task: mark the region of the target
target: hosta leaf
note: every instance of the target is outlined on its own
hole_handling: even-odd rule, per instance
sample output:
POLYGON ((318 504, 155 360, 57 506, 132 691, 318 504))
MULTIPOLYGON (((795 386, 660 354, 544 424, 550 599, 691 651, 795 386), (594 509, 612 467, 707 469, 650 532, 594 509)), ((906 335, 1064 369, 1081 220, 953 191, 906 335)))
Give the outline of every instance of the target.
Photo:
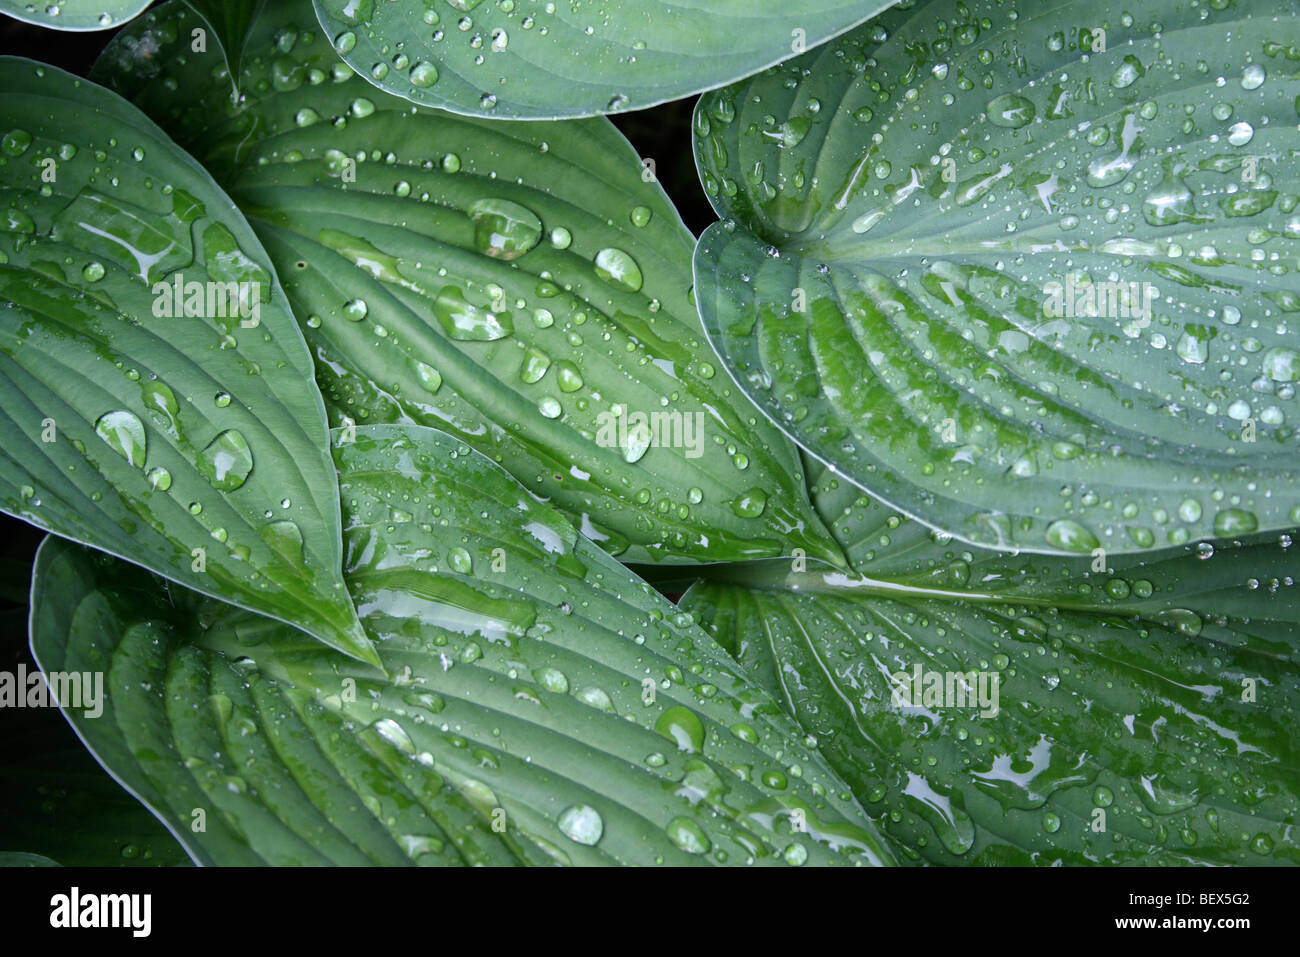
POLYGON ((239 106, 232 107, 212 56, 181 55, 193 16, 182 6, 162 7, 131 27, 106 53, 97 71, 162 121, 179 141, 214 168, 266 244, 317 360, 317 378, 334 422, 416 422, 453 433, 567 511, 584 532, 627 560, 712 561, 789 554, 795 549, 834 558, 834 546, 807 503, 801 467, 792 445, 717 371, 690 298, 692 241, 664 194, 627 143, 606 120, 506 125, 420 109, 366 85, 335 57, 303 2, 270 8, 253 29, 239 106))
POLYGON ((136 16, 149 6, 150 0, 64 0, 54 3, 37 0, 0 0, 0 12, 23 21, 45 27, 68 31, 88 31, 108 29, 118 27, 136 16))
POLYGON ((697 295, 708 332, 738 382, 767 413, 812 453, 908 515, 976 544, 1054 553, 1137 551, 1300 523, 1300 456, 1297 452, 1300 194, 1300 63, 1284 41, 1300 32, 1300 5, 1159 0, 1141 5, 1082 2, 1029 11, 990 1, 925 0, 893 11, 820 50, 701 101, 696 112, 696 150, 705 186, 726 222, 710 227, 696 250, 697 295))
POLYGON ((0 509, 51 531, 111 552, 188 586, 292 623, 349 653, 373 657, 341 580, 337 484, 326 446, 326 424, 309 354, 258 239, 207 173, 138 110, 107 90, 31 61, 3 57, 0 70, 7 94, 0 123, 0 201, 7 210, 0 240, 0 410, 6 440, 0 454, 0 509), (232 289, 243 294, 238 303, 223 297, 232 289))
POLYGON ((220 45, 229 74, 235 79, 239 76, 243 50, 250 30, 266 0, 185 0, 188 4, 215 32, 220 45))
POLYGON ((463 114, 520 119, 577 117, 642 108, 686 96, 738 79, 815 45, 888 7, 892 0, 803 0, 792 7, 774 6, 764 0, 715 0, 690 6, 659 0, 607 0, 597 8, 577 4, 410 0, 391 2, 314 0, 317 13, 336 50, 360 73, 385 90, 413 101, 463 114))
POLYGON ((387 674, 308 642, 284 626, 162 584, 130 567, 53 540, 42 547, 34 592, 33 650, 44 669, 105 669, 110 709, 96 722, 67 713, 96 755, 179 832, 199 862, 352 863, 889 863, 890 856, 839 783, 779 710, 698 627, 484 457, 442 433, 416 426, 372 426, 334 433, 344 507, 347 578, 387 674), (206 808, 206 833, 189 833, 194 808, 206 808))
MULTIPOLYGON (((150 866, 187 864, 189 859, 165 828, 105 772, 86 750, 58 709, 50 706, 49 692, 38 697, 39 671, 27 649, 27 608, 22 607, 0 613, 0 680, 5 686, 0 696, 0 847, 46 856, 68 866, 150 866)), ((27 564, 28 589, 32 564, 27 564)))
POLYGON ((1274 536, 1116 559, 1102 572, 1088 560, 974 550, 920 526, 827 473, 818 482, 818 503, 861 573, 855 577, 813 567, 793 573, 789 562, 698 585, 681 601, 794 715, 887 833, 914 858, 935 863, 1298 863, 1300 851, 1294 832, 1300 809, 1299 739, 1300 669, 1294 637, 1300 624, 1291 538, 1274 536), (927 697, 931 683, 971 672, 968 698, 927 697), (921 668, 921 698, 895 697, 900 672, 913 684, 921 668))
POLYGON ((59 862, 38 854, 23 852, 0 851, 0 867, 56 867, 61 866, 59 862))

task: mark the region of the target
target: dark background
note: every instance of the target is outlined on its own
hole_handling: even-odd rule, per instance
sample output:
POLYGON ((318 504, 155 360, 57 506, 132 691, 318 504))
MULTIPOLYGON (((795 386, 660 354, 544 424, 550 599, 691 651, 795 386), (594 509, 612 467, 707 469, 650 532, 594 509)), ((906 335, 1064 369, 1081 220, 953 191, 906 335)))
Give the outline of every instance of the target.
MULTIPOLYGON (((181 864, 189 860, 162 826, 101 769, 57 709, 0 708, 0 852, 36 852, 65 865, 144 864, 181 864)), ((691 98, 610 118, 644 158, 654 158, 658 178, 693 235, 697 235, 717 218, 701 190, 691 151, 691 116, 695 100, 691 98)), ((0 670, 16 674, 21 664, 30 674, 36 669, 27 647, 27 603, 34 553, 46 533, 0 513, 0 670)), ((24 56, 85 76, 116 30, 81 33, 48 30, 0 15, 0 54, 24 56)))

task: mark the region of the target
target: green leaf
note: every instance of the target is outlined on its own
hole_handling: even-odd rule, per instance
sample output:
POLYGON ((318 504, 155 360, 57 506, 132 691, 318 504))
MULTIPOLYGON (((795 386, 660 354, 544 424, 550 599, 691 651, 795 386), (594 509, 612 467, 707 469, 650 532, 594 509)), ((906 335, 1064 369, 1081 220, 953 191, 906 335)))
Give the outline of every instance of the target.
POLYGON ((14 682, 15 698, 0 708, 0 846, 46 856, 66 866, 174 866, 188 863, 188 857, 165 828, 93 760, 57 707, 32 707, 33 678, 40 673, 25 649, 26 617, 7 612, 2 620, 21 657, 4 656, 6 679, 14 682))
MULTIPOLYGON (((185 0, 188 4, 209 26, 217 36, 232 83, 239 77, 243 52, 251 27, 259 15, 267 0, 185 0)), ((236 86, 235 95, 239 92, 236 86)))
POLYGON ((92 31, 116 28, 140 14, 148 7, 151 0, 61 0, 55 3, 32 0, 0 0, 0 12, 16 19, 44 27, 67 31, 92 31))
POLYGON ((836 561, 836 548, 809 506, 797 451, 717 370, 691 299, 691 236, 634 151, 607 120, 505 125, 421 109, 366 85, 337 59, 301 4, 269 9, 253 30, 237 107, 211 75, 215 57, 179 55, 194 19, 184 6, 161 7, 121 34, 95 72, 163 121, 175 137, 214 170, 266 244, 309 342, 332 423, 413 422, 453 433, 565 510, 587 535, 627 560, 709 562, 804 552, 836 561))
POLYGON ((107 90, 31 61, 3 57, 0 72, 5 86, 0 201, 6 209, 0 241, 0 299, 7 317, 0 331, 0 411, 7 439, 0 453, 0 509, 56 533, 110 552, 193 588, 292 623, 348 653, 374 658, 341 582, 338 502, 321 398, 312 383, 312 362, 263 249, 247 224, 206 172, 139 111, 107 90), (238 304, 224 297, 232 288, 243 295, 238 304))
POLYGON ((1298 65, 1283 39, 1300 31, 1300 5, 1293 0, 1267 6, 1175 0, 1059 4, 1040 15, 993 2, 931 0, 895 10, 814 53, 700 101, 696 113, 696 151, 705 187, 725 221, 708 229, 695 253, 697 292, 707 331, 739 385, 805 449, 906 514, 975 544, 1050 553, 1131 552, 1300 523, 1296 334, 1300 322, 1298 65))
POLYGON ((58 862, 38 854, 23 852, 0 852, 0 867, 57 867, 62 865, 58 862))
MULTIPOLYGON (((39 672, 26 647, 28 610, 24 607, 0 612, 0 772, 0 848, 18 848, 31 855, 48 857, 65 866, 167 866, 189 863, 185 853, 164 827, 104 771, 87 751, 44 689, 39 672)), ((32 565, 27 563, 29 590, 32 565)), ((97 698, 92 682, 89 693, 97 698)))
POLYGON ((57 541, 47 542, 38 557, 32 631, 34 652, 45 669, 105 670, 109 707, 97 722, 67 713, 96 755, 181 834, 197 861, 217 863, 796 863, 889 863, 891 854, 814 750, 794 735, 793 726, 698 627, 484 457, 442 433, 416 426, 372 426, 334 433, 344 503, 347 579, 388 675, 314 644, 276 623, 156 582, 135 569, 57 541), (206 808, 206 833, 188 832, 195 808, 206 808))
POLYGON ((1115 559, 1105 571, 1095 571, 1090 560, 975 550, 926 529, 827 473, 817 482, 817 501, 861 573, 851 576, 813 566, 792 572, 790 563, 764 563, 694 587, 681 601, 796 718, 883 829, 909 857, 934 863, 1003 864, 1235 864, 1300 862, 1294 828, 1300 809, 1300 649, 1294 640, 1300 625, 1292 538, 1273 536, 1115 559), (971 695, 942 697, 927 689, 950 676, 964 676, 971 695))
POLYGON ((316 12, 336 51, 359 73, 384 90, 420 104, 463 114, 511 119, 559 119, 638 109, 677 99, 736 80, 818 44, 889 6, 892 0, 803 0, 793 8, 756 0, 715 0, 705 5, 682 5, 660 0, 607 0, 597 10, 578 5, 449 0, 444 4, 413 0, 393 2, 315 0, 316 12))

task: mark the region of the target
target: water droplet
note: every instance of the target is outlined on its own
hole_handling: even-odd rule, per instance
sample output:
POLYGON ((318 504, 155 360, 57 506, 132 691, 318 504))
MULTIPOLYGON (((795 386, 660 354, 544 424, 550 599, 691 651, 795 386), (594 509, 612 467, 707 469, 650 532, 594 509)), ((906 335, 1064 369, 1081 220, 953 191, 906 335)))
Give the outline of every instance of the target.
POLYGON ((699 718, 691 711, 681 706, 673 706, 662 713, 656 722, 655 729, 661 735, 675 742, 679 750, 694 753, 702 752, 706 734, 699 718))
POLYGON ((556 365, 556 377, 558 386, 562 392, 569 393, 577 391, 583 387, 584 381, 575 364, 568 360, 560 360, 556 365))
POLYGON ((551 692, 559 694, 566 694, 569 689, 569 683, 566 675, 560 670, 549 667, 536 672, 535 676, 539 684, 551 692))
POLYGON ((537 246, 542 234, 542 222, 532 211, 522 205, 503 199, 490 198, 473 202, 467 212, 475 226, 475 245, 477 250, 487 256, 508 261, 518 258, 537 246))
POLYGON ((1263 372, 1271 379, 1276 382, 1293 382, 1300 378, 1300 364, 1296 363, 1297 351, 1284 347, 1276 347, 1265 352, 1262 358, 1262 364, 1263 372))
POLYGON ((1145 69, 1141 62, 1136 56, 1130 54, 1125 56, 1122 62, 1112 75, 1110 82, 1112 86, 1118 89, 1123 89, 1130 86, 1145 74, 1145 69))
POLYGON ((433 64, 426 61, 418 61, 411 70, 408 78, 411 85, 420 88, 426 88, 433 85, 438 79, 438 70, 433 64))
POLYGON ((439 372, 430 366, 418 360, 411 360, 412 367, 422 387, 431 394, 436 392, 441 388, 442 378, 439 372))
POLYGON ((733 499, 731 506, 732 510, 738 517, 747 518, 754 518, 760 516, 764 511, 767 501, 767 495, 765 491, 759 488, 752 488, 733 499))
POLYGON ((172 477, 167 469, 160 466, 149 469, 146 474, 146 478, 149 482, 151 487, 159 491, 165 491, 169 489, 172 483, 172 477))
POLYGON ((368 304, 362 299, 355 299, 346 303, 343 309, 344 316, 351 321, 358 322, 364 319, 368 313, 368 304))
POLYGON ((253 467, 253 455, 243 434, 234 428, 221 433, 200 453, 195 463, 196 467, 216 490, 227 492, 240 488, 245 482, 253 467))
POLYGON ((1249 65, 1244 69, 1241 81, 1242 88, 1248 90, 1253 90, 1257 89, 1263 85, 1266 79, 1266 72, 1264 66, 1254 63, 1249 65))
POLYGON ((635 260, 626 252, 617 248, 606 248, 599 251, 595 259, 595 270, 598 276, 611 285, 636 293, 642 288, 644 280, 641 270, 635 260))
POLYGON ((1237 508, 1229 508, 1220 511, 1215 515, 1214 526, 1216 537, 1250 534, 1258 529, 1258 518, 1251 512, 1237 508))
POLYGON ((630 215, 630 219, 633 225, 639 228, 645 227, 651 220, 652 216, 652 212, 648 207, 642 206, 637 206, 632 209, 630 215))
POLYGON ((1099 546, 1099 542, 1091 531, 1076 521, 1069 519, 1060 519, 1050 524, 1046 530, 1045 535, 1047 542, 1055 547, 1069 552, 1088 553, 1099 546))
POLYGON ((1229 130, 1228 140, 1231 145, 1238 146, 1242 146, 1247 144, 1253 139, 1254 133, 1254 128, 1249 122, 1241 121, 1232 125, 1229 130))
POLYGON ((1020 128, 1032 122, 1036 114, 1036 109, 1032 101, 1018 94, 1007 93, 997 97, 987 103, 986 110, 990 123, 996 126, 1007 128, 1020 128))
POLYGON ((219 408, 225 408, 229 406, 231 401, 231 396, 225 392, 217 392, 214 397, 214 405, 219 408))
POLYGON ((32 135, 24 129, 13 129, 6 133, 0 140, 0 148, 5 154, 15 157, 21 156, 30 146, 32 142, 32 135))
POLYGON ((538 408, 541 415, 546 418, 551 419, 559 418, 562 414, 563 410, 559 401, 551 396, 545 396, 539 403, 538 408))
POLYGON ((137 416, 124 410, 116 410, 104 414, 95 422, 95 431, 108 445, 120 454, 134 467, 143 468, 146 458, 146 435, 143 424, 137 416))
POLYGON ((599 841, 603 833, 603 822, 599 813, 589 805, 580 804, 567 807, 558 818, 557 825, 559 830, 575 843, 587 846, 595 846, 599 841))
POLYGON ((282 556, 295 564, 300 564, 303 560, 303 535, 298 525, 290 520, 278 520, 261 528, 258 533, 266 543, 282 556))
POLYGON ((526 351, 518 374, 522 382, 532 384, 539 382, 549 370, 551 363, 550 357, 540 350, 534 347, 529 347, 526 351))
POLYGON ((665 832, 674 845, 690 854, 705 854, 711 849, 711 842, 701 827, 688 817, 678 816, 670 820, 666 826, 665 832))
POLYGON ((96 282, 103 278, 105 274, 105 268, 100 262, 91 262, 84 267, 82 271, 82 275, 85 280, 89 282, 96 282))
POLYGON ((456 547, 451 549, 448 555, 448 562, 452 569, 460 574, 468 575, 472 573, 472 558, 469 552, 463 547, 456 547))

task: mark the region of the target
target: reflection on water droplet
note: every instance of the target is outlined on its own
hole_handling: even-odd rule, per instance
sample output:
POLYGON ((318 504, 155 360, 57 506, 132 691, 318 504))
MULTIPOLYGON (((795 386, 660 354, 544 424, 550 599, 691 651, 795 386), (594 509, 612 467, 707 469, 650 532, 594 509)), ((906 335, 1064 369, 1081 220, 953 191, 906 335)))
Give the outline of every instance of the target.
POLYGON ((519 376, 524 383, 531 384, 537 383, 545 376, 551 365, 551 358, 540 350, 534 347, 529 347, 526 351, 520 367, 519 376))
POLYGON ((411 70, 408 79, 413 86, 420 88, 426 88, 433 85, 437 80, 439 75, 437 69, 433 64, 426 61, 418 61, 411 70))
POLYGON ((123 410, 116 410, 104 414, 95 422, 95 431, 108 445, 121 455, 134 467, 143 468, 146 458, 146 434, 143 425, 138 417, 131 413, 123 410))
POLYGON ((229 492, 240 488, 245 482, 253 467, 253 455, 243 434, 234 428, 221 433, 200 453, 195 463, 196 467, 216 490, 229 492))
POLYGON ((699 718, 693 712, 682 706, 673 706, 662 713, 655 724, 655 730, 663 736, 675 742, 679 750, 694 753, 701 753, 704 747, 705 733, 699 718))
POLYGON ((1254 90, 1263 85, 1266 79, 1266 73, 1265 68, 1260 64, 1254 63, 1249 65, 1244 69, 1241 81, 1242 88, 1248 90, 1254 90))
POLYGON ((1049 544, 1064 551, 1080 553, 1089 553, 1094 549, 1099 547, 1099 542, 1093 533, 1078 522, 1068 519, 1061 519, 1050 524, 1045 533, 1045 538, 1049 544))
POLYGON ((1215 535, 1220 536, 1226 536, 1250 534, 1258 529, 1258 518, 1251 512, 1237 508, 1229 508, 1219 511, 1216 515, 1214 521, 1215 535))
POLYGON ((422 387, 431 394, 436 392, 441 388, 442 378, 439 372, 430 366, 417 360, 411 360, 412 367, 422 387))
POLYGON ((1007 128, 1020 128, 1033 121, 1037 111, 1032 101, 1017 94, 1007 93, 997 97, 987 103, 986 110, 990 123, 996 126, 1007 128))
POLYGON ((5 154, 15 157, 21 156, 29 147, 33 139, 30 133, 22 129, 13 129, 6 133, 0 140, 0 148, 5 154))
POLYGON ((678 816, 670 820, 666 826, 665 832, 674 845, 690 854, 705 854, 711 849, 711 842, 701 827, 691 819, 683 816, 678 816))
POLYGON ((467 211, 475 226, 475 247, 482 254, 507 261, 519 258, 536 246, 542 236, 542 223, 535 213, 522 205, 503 199, 489 198, 475 201, 467 211))
POLYGON ((556 365, 556 376, 558 385, 561 391, 567 393, 575 392, 583 387, 584 381, 576 365, 568 360, 560 360, 556 365))
POLYGON ((1110 84, 1117 89, 1123 89, 1130 86, 1145 74, 1145 69, 1141 62, 1136 56, 1130 54, 1125 56, 1122 62, 1112 75, 1110 84))
POLYGON ((635 260, 626 252, 617 248, 606 248, 599 251, 595 259, 595 270, 598 276, 611 285, 636 293, 642 288, 644 280, 641 270, 635 260))
POLYGON ((303 560, 303 536, 300 528, 295 522, 288 520, 279 520, 262 527, 259 532, 263 540, 282 556, 294 564, 301 564, 303 560))
POLYGON ((603 822, 599 813, 588 805, 578 804, 566 808, 561 814, 557 822, 558 829, 573 842, 586 846, 593 846, 598 843, 603 833, 603 822))
POLYGON ((451 549, 448 555, 448 563, 454 571, 461 574, 468 575, 472 573, 473 562, 470 554, 464 547, 456 547, 451 549))
POLYGON ((733 500, 731 507, 736 515, 743 518, 752 518, 760 516, 765 509, 767 501, 767 495, 765 491, 759 488, 751 488, 733 500))
POLYGON ((560 670, 548 667, 540 670, 534 674, 538 683, 551 692, 564 695, 569 689, 569 683, 566 675, 560 670))
POLYGON ((149 482, 152 488, 161 491, 165 491, 170 488, 172 482, 172 478, 168 470, 160 466, 150 469, 146 474, 146 478, 149 482))

